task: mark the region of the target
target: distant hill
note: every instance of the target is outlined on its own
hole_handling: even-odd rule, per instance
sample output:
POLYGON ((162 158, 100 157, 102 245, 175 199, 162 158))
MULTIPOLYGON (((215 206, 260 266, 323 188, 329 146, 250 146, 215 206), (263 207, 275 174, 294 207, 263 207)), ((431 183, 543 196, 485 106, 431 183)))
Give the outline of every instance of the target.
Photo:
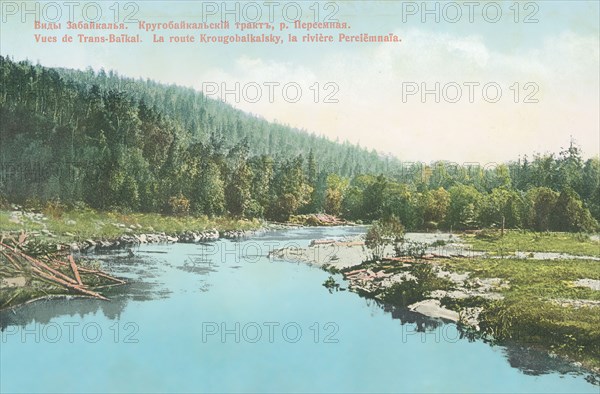
POLYGON ((202 92, 190 88, 173 85, 165 85, 149 80, 138 80, 119 76, 116 72, 102 70, 95 72, 91 69, 84 71, 60 68, 56 70, 64 81, 78 85, 81 90, 97 85, 102 93, 113 91, 123 92, 136 101, 143 102, 178 124, 191 141, 206 141, 214 134, 220 135, 226 144, 232 146, 243 140, 247 140, 251 155, 269 154, 275 158, 285 158, 294 157, 301 154, 306 156, 311 150, 319 160, 319 164, 340 175, 351 176, 361 173, 387 173, 400 164, 396 160, 347 142, 339 143, 305 131, 275 123, 242 111, 225 102, 205 96, 202 92))

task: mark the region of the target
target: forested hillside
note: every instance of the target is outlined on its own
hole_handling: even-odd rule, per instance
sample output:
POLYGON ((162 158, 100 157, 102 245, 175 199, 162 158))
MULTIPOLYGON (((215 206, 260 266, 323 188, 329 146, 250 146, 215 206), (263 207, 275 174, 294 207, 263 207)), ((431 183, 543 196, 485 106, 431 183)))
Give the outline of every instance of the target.
POLYGON ((118 77, 115 73, 53 69, 0 57, 1 82, 0 111, 0 195, 11 202, 59 200, 66 203, 82 203, 101 210, 125 210, 183 215, 226 215, 284 220, 293 214, 323 211, 355 220, 371 220, 394 214, 409 228, 469 228, 498 226, 544 230, 590 231, 596 229, 600 213, 600 165, 597 157, 583 162, 578 146, 573 143, 558 155, 540 155, 492 167, 455 165, 445 162, 404 165, 398 161, 347 143, 341 144, 244 113, 223 102, 210 99, 192 89, 118 77))
POLYGON ((201 142, 210 143, 211 136, 220 136, 226 149, 246 140, 250 156, 267 155, 280 159, 306 155, 312 150, 314 155, 319 158, 319 165, 344 176, 351 176, 364 172, 371 173, 388 172, 399 167, 399 161, 382 157, 374 151, 369 151, 348 143, 335 143, 325 138, 283 125, 268 122, 261 118, 243 112, 221 101, 207 97, 201 92, 189 88, 162 85, 150 80, 143 81, 120 77, 114 72, 101 70, 96 73, 91 69, 84 71, 64 69, 57 69, 58 74, 66 80, 76 82, 81 90, 96 85, 104 95, 116 92, 124 92, 131 101, 153 108, 173 121, 182 133, 181 138, 187 143, 201 142))

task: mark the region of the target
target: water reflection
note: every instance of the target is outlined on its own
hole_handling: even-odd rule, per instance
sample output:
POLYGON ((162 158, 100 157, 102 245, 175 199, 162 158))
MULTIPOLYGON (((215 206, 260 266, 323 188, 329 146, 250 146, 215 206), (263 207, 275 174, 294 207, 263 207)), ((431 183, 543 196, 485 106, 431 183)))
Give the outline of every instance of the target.
MULTIPOLYGON (((47 324, 60 317, 70 316, 82 318, 101 314, 109 320, 117 320, 132 318, 124 313, 130 303, 135 308, 137 302, 143 302, 146 307, 139 310, 140 324, 148 316, 163 316, 172 308, 178 308, 198 319, 218 316, 229 307, 234 317, 238 313, 245 313, 245 319, 250 319, 273 306, 273 299, 263 300, 265 293, 284 302, 287 296, 296 296, 288 290, 275 290, 265 287, 265 283, 306 283, 307 287, 314 285, 312 273, 317 272, 328 275, 317 269, 311 269, 310 274, 305 276, 302 264, 277 263, 277 269, 268 263, 264 253, 257 253, 252 249, 237 248, 243 252, 236 261, 222 258, 222 250, 234 250, 224 247, 246 241, 219 241, 218 246, 223 249, 213 256, 205 252, 216 244, 196 245, 175 245, 147 246, 133 249, 133 256, 122 250, 93 255, 95 259, 101 260, 104 267, 112 273, 129 279, 128 285, 107 289, 103 292, 113 301, 107 302, 90 299, 57 299, 40 301, 9 311, 0 312, 0 329, 4 330, 11 326, 27 326, 33 323, 47 324), (251 297, 252 303, 248 303, 248 310, 239 312, 236 307, 240 294, 251 297), (191 292, 208 292, 196 298, 190 297, 191 292), (168 299, 170 303, 146 303, 168 299), (260 255, 262 260, 254 259, 260 255)), ((498 347, 507 364, 526 375, 537 376, 553 374, 570 375, 585 375, 588 382, 598 384, 598 376, 540 351, 531 350, 516 344, 506 344, 498 347)), ((477 334, 442 320, 428 317, 404 308, 395 307, 371 298, 362 297, 365 303, 378 312, 382 310, 403 327, 402 333, 435 334, 443 339, 445 332, 454 334, 449 342, 465 341, 473 342, 482 340, 477 334)), ((255 239, 251 242, 296 242, 307 245, 311 239, 341 237, 356 233, 362 233, 362 229, 300 229, 270 233, 255 239)), ((336 305, 336 311, 360 303, 354 293, 340 292, 331 296, 349 297, 336 305)), ((346 322, 342 319, 347 315, 339 314, 340 323, 370 326, 364 321, 373 319, 354 314, 346 322)), ((305 297, 312 297, 306 304, 322 302, 322 296, 311 289, 306 291, 305 297)), ((182 321, 191 324, 202 321, 184 317, 182 321)), ((201 345, 190 340, 182 348, 201 345)), ((317 282, 316 287, 325 294, 327 290, 317 282)), ((143 332, 152 332, 148 326, 157 324, 148 324, 143 332)), ((417 353, 421 348, 419 343, 414 348, 417 353)), ((300 316, 313 316, 306 313, 298 312, 300 316)), ((363 336, 357 334, 353 339, 360 340, 363 336)), ((403 335, 392 329, 391 334, 403 335)), ((217 349, 216 353, 224 351, 224 347, 217 349)), ((188 327, 181 327, 183 334, 188 327)), ((241 355, 232 353, 232 357, 241 355)), ((151 337, 159 342, 158 337, 151 337)), ((216 352, 205 352, 211 355, 216 352)))
POLYGON ((0 311, 0 330, 5 331, 8 327, 15 326, 24 327, 33 323, 44 325, 49 323, 55 319, 66 316, 77 316, 81 319, 88 315, 94 315, 100 312, 109 320, 119 320, 124 309, 130 301, 149 301, 168 297, 172 292, 160 278, 164 272, 165 262, 150 257, 137 254, 131 255, 121 250, 98 253, 84 257, 101 261, 104 269, 119 277, 128 279, 128 284, 103 289, 102 293, 109 298, 109 302, 90 298, 74 296, 53 296, 35 301, 12 309, 0 311))
MULTIPOLYGON (((596 385, 600 385, 600 375, 587 370, 547 352, 527 347, 517 343, 503 343, 500 347, 510 366, 529 376, 538 376, 557 373, 563 375, 586 376, 587 381, 596 385)), ((447 324, 457 327, 458 337, 450 337, 445 339, 453 342, 460 340, 466 340, 470 342, 484 340, 480 334, 464 327, 449 323, 441 319, 431 318, 405 308, 393 306, 374 299, 370 299, 360 296, 366 299, 369 305, 379 307, 391 315, 392 319, 399 320, 401 325, 414 325, 414 331, 408 331, 419 333, 436 333, 438 339, 446 337, 444 332, 440 333, 441 329, 447 324)), ((490 341, 486 341, 491 346, 495 346, 490 341)))
POLYGON ((77 317, 81 319, 88 315, 92 316, 100 312, 109 320, 118 320, 129 300, 125 298, 115 299, 110 302, 92 299, 78 299, 61 298, 57 299, 40 300, 21 307, 14 311, 10 310, 0 312, 0 330, 4 331, 9 327, 14 326, 18 326, 23 328, 31 324, 36 324, 45 325, 60 317, 64 316, 77 317))

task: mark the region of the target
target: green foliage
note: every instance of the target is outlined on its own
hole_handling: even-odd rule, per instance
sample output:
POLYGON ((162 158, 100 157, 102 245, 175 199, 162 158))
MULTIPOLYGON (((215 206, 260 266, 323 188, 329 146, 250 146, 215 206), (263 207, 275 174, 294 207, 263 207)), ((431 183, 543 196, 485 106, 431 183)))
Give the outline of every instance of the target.
MULTIPOLYGON (((169 198, 181 194, 190 201, 191 210, 196 214, 219 215, 228 212, 236 216, 266 216, 283 219, 288 215, 306 211, 316 212, 325 209, 325 181, 330 173, 345 178, 356 174, 357 168, 376 173, 393 168, 397 161, 384 160, 376 154, 346 143, 341 144, 245 114, 218 100, 212 100, 190 89, 122 78, 115 73, 50 69, 0 57, 3 93, 0 103, 0 135, 3 164, 12 163, 14 169, 1 186, 2 195, 18 203, 35 196, 43 202, 55 198, 65 201, 83 201, 96 209, 122 209, 147 212, 169 212, 169 198), (35 174, 34 179, 23 176, 26 172, 35 174), (306 164, 301 155, 309 153, 306 164), (319 164, 328 171, 318 172, 319 164)), ((330 195, 330 207, 337 211, 342 195, 342 189, 330 195)))
POLYGON ((575 255, 600 256, 600 242, 592 240, 588 234, 576 233, 553 232, 535 233, 537 232, 512 230, 506 232, 502 238, 499 230, 484 230, 473 236, 461 236, 465 241, 471 244, 474 250, 480 250, 492 252, 496 252, 511 253, 517 251, 565 253, 575 255))
POLYGON ((338 291, 340 287, 340 286, 335 280, 332 276, 329 276, 327 280, 323 283, 323 286, 327 288, 331 294, 334 290, 338 291))
POLYGON ((567 188, 567 189, 562 190, 556 202, 555 209, 555 215, 552 222, 553 226, 553 230, 561 230, 575 232, 579 231, 592 232, 598 229, 598 224, 587 209, 584 209, 583 204, 578 195, 571 189, 567 188))
POLYGON ((342 207, 342 198, 348 186, 348 181, 335 174, 330 174, 327 178, 327 187, 325 203, 325 212, 329 214, 337 216, 340 215, 342 207))
POLYGON ((507 228, 527 228, 542 231, 594 231, 600 218, 600 163, 597 157, 584 162, 579 147, 573 142, 558 155, 540 155, 488 168, 444 162, 403 164, 398 161, 347 143, 338 143, 246 114, 224 103, 187 88, 161 85, 151 81, 122 78, 115 73, 53 69, 0 57, 3 93, 0 99, 0 131, 2 166, 0 194, 4 200, 20 203, 34 198, 42 208, 47 201, 59 200, 68 203, 81 201, 95 209, 164 213, 171 212, 170 198, 180 195, 188 199, 192 214, 212 216, 227 214, 239 217, 257 217, 283 221, 296 214, 326 212, 352 220, 369 221, 395 216, 409 229, 470 228, 498 226, 503 222, 507 228))
POLYGON ((481 193, 472 186, 463 185, 459 184, 450 188, 449 192, 450 196, 450 205, 449 205, 447 222, 452 228, 463 229, 467 229, 477 227, 477 218, 479 213, 482 197, 481 193))
POLYGON ((431 265, 427 263, 419 263, 413 265, 409 272, 416 279, 410 279, 394 284, 383 291, 382 295, 382 299, 386 302, 399 306, 407 306, 426 299, 433 290, 448 288, 448 283, 442 279, 438 278, 433 270, 431 265))
POLYGON ((445 221, 450 204, 450 195, 444 188, 440 187, 441 188, 426 191, 421 197, 420 202, 422 213, 423 221, 433 223, 441 223, 445 221))
POLYGON ((278 169, 274 178, 272 190, 273 194, 273 201, 270 207, 269 213, 269 217, 273 218, 280 221, 286 221, 292 215, 297 212, 303 207, 309 204, 313 188, 307 183, 303 168, 303 159, 301 155, 294 159, 284 161, 278 169))
POLYGON ((524 203, 523 199, 519 193, 513 190, 499 188, 495 188, 489 194, 484 196, 479 213, 479 222, 485 227, 500 227, 504 225, 507 228, 516 228, 521 227, 522 222, 521 215, 524 209, 524 203))
POLYGON ((558 193, 546 187, 530 189, 527 194, 530 209, 528 213, 529 226, 538 231, 547 231, 551 229, 552 222, 551 218, 555 208, 558 197, 558 193))
POLYGON ((385 290, 382 294, 382 299, 386 302, 395 305, 405 307, 414 303, 424 300, 426 297, 425 293, 417 281, 413 280, 406 280, 399 283, 395 283, 391 286, 385 289, 385 290))
POLYGON ((237 217, 244 217, 251 200, 251 187, 252 173, 247 161, 248 148, 243 144, 231 150, 229 154, 231 163, 228 167, 229 169, 229 177, 227 185, 225 189, 225 196, 227 208, 230 214, 237 217))
POLYGON ((373 222, 366 235, 365 241, 365 245, 371 250, 374 261, 383 257, 386 246, 395 244, 401 241, 404 235, 404 227, 397 218, 393 216, 388 218, 373 222))
POLYGON ((384 175, 379 175, 375 180, 375 181, 367 185, 363 192, 362 200, 364 217, 369 220, 376 220, 384 216, 384 203, 389 195, 387 195, 386 191, 389 181, 384 175))
POLYGON ((196 182, 195 192, 193 198, 194 211, 198 214, 204 214, 211 216, 221 215, 225 209, 225 196, 224 183, 221 178, 221 174, 219 168, 215 162, 211 161, 205 162, 201 172, 196 182))

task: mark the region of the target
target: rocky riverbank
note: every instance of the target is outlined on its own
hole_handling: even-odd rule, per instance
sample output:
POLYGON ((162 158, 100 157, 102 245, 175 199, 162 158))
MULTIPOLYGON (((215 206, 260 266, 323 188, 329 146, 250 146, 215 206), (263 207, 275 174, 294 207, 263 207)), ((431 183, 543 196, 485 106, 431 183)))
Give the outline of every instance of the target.
MULTIPOLYGON (((276 260, 297 261, 320 267, 332 274, 323 285, 331 292, 346 288, 363 296, 420 313, 429 317, 457 323, 469 337, 478 337, 497 343, 504 341, 522 343, 581 364, 593 371, 600 372, 600 335, 597 328, 600 323, 600 281, 598 277, 599 262, 593 258, 551 259, 537 259, 529 254, 505 257, 470 251, 464 247, 459 237, 440 234, 417 234, 407 233, 404 240, 417 239, 426 240, 428 245, 416 253, 374 260, 362 238, 335 240, 327 239, 315 240, 306 248, 286 248, 273 251, 270 256, 276 260), (336 275, 341 275, 345 282, 341 282, 336 275)), ((388 247, 384 252, 384 256, 393 256, 398 251, 388 247)))
MULTIPOLYGON (((138 213, 126 214, 111 212, 101 212, 85 209, 54 213, 29 210, 14 204, 9 211, 0 211, 0 234, 9 237, 18 237, 22 234, 26 234, 28 240, 56 246, 57 250, 78 253, 86 253, 101 250, 107 250, 146 244, 195 243, 209 242, 221 239, 240 239, 258 235, 270 231, 301 227, 301 223, 278 223, 232 218, 180 217, 138 213)), ((320 220, 338 223, 335 218, 328 215, 305 215, 315 217, 320 220)))
MULTIPOLYGON (((349 290, 384 301, 391 288, 418 280, 413 271, 425 265, 431 269, 433 282, 440 288, 428 287, 428 291, 405 300, 412 302, 401 305, 430 317, 458 322, 478 329, 478 317, 482 307, 465 307, 458 310, 449 309, 446 305, 461 300, 474 299, 499 300, 504 297, 497 291, 508 287, 509 283, 498 278, 479 278, 468 273, 451 272, 444 269, 444 262, 451 258, 464 258, 466 252, 462 250, 458 239, 454 238, 454 242, 445 246, 444 251, 438 247, 427 248, 424 254, 418 258, 407 256, 398 258, 394 257, 385 258, 377 261, 368 261, 371 257, 362 237, 341 240, 313 240, 307 249, 287 248, 272 251, 271 257, 277 259, 299 261, 318 266, 332 273, 341 273, 347 282, 349 290)), ((429 235, 433 242, 449 238, 429 235)), ((384 250, 386 255, 393 254, 393 248, 389 246, 384 250)), ((427 234, 418 234, 422 237, 427 234)))
POLYGON ((163 233, 126 234, 114 239, 101 239, 97 240, 89 239, 70 243, 61 247, 67 247, 73 252, 90 252, 96 250, 106 250, 145 244, 191 243, 197 243, 213 241, 221 239, 238 239, 253 236, 265 231, 267 229, 253 230, 236 230, 220 231, 214 229, 203 231, 187 231, 180 234, 175 234, 171 235, 163 233))
MULTIPOLYGON (((275 230, 286 226, 252 221, 225 219, 217 219, 212 221, 227 227, 224 230, 206 226, 212 222, 202 218, 183 218, 141 214, 126 215, 113 213, 105 213, 88 210, 74 211, 52 216, 48 214, 24 209, 18 206, 13 206, 11 211, 0 211, 0 242, 12 242, 13 247, 17 247, 26 254, 17 258, 4 254, 9 252, 8 246, 0 247, 0 284, 2 291, 0 298, 0 308, 7 308, 26 303, 39 298, 85 294, 94 287, 107 285, 101 281, 95 281, 88 287, 86 280, 92 274, 86 264, 95 264, 92 253, 147 244, 192 243, 212 242, 221 239, 238 239, 253 236, 266 231, 275 230), (69 259, 73 262, 73 254, 79 261, 83 283, 72 283, 72 279, 63 271, 72 269, 56 262, 69 259), (28 268, 37 259, 45 259, 52 255, 52 261, 46 261, 35 270, 42 270, 49 266, 52 271, 41 273, 28 268), (53 281, 48 275, 54 275, 57 279, 53 281), (172 229, 165 231, 158 231, 153 228, 160 229, 172 229), (201 225, 204 229, 193 231, 201 225), (230 229, 238 225, 239 229, 230 229)), ((93 271, 103 278, 109 277, 108 273, 102 273, 99 266, 94 266, 93 271)))

